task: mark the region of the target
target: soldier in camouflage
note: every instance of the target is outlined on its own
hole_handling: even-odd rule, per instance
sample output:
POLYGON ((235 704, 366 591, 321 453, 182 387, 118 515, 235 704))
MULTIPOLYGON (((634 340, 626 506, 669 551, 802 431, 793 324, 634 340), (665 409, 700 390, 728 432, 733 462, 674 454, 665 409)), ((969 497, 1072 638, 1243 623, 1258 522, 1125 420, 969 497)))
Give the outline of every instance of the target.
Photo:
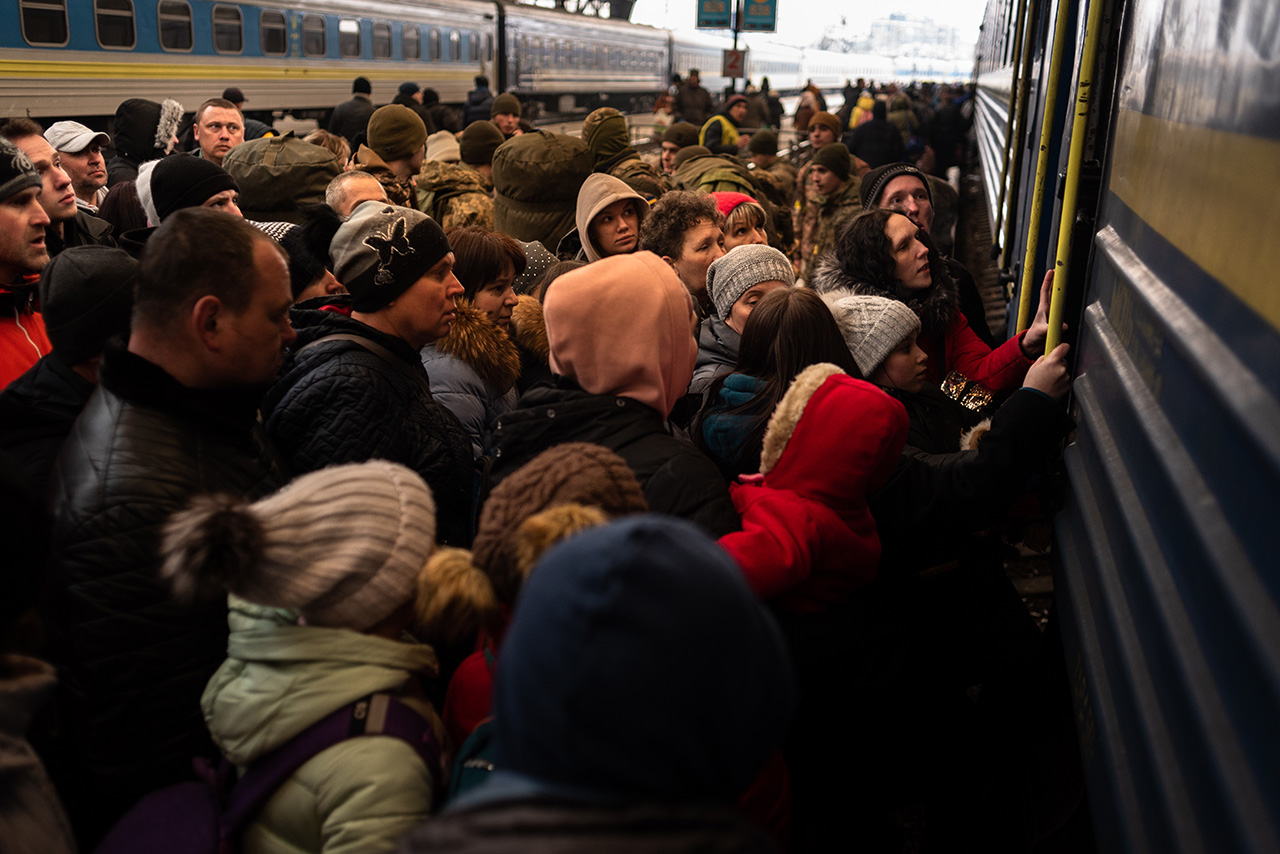
POLYGON ((437 161, 425 161, 417 177, 418 205, 445 229, 473 225, 492 231, 495 227, 492 174, 492 155, 505 139, 502 133, 492 122, 481 120, 469 125, 458 140, 461 163, 456 165, 437 161))
POLYGON ((840 143, 832 143, 821 148, 808 166, 813 192, 804 208, 797 215, 796 231, 801 235, 795 260, 798 278, 808 281, 822 252, 833 245, 840 228, 862 210, 860 199, 860 180, 852 170, 852 159, 846 147, 840 143))
POLYGON ((643 160, 630 144, 629 131, 624 117, 616 109, 605 107, 594 111, 583 121, 582 136, 595 160, 593 172, 607 174, 620 179, 650 203, 659 198, 666 189, 661 177, 655 168, 643 160))

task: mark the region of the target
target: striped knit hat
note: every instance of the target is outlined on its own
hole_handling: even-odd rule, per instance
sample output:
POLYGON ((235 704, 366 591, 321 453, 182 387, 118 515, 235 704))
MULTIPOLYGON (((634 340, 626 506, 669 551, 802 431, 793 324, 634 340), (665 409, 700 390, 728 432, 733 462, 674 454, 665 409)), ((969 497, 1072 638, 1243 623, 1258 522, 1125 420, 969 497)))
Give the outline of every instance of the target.
POLYGON ((303 475, 276 493, 252 504, 223 496, 201 496, 171 518, 165 528, 162 572, 180 596, 221 589, 257 604, 296 610, 307 624, 363 631, 372 628, 414 597, 417 576, 435 547, 435 506, 429 489, 417 473, 399 464, 376 460, 331 467, 303 475))

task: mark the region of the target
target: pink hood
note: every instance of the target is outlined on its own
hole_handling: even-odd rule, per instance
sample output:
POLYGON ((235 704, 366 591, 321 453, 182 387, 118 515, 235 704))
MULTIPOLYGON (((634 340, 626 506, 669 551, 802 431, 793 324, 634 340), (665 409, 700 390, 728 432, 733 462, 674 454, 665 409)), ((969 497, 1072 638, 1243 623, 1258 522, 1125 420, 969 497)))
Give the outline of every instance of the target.
POLYGON ((691 379, 697 353, 697 344, 692 333, 692 299, 671 267, 654 254, 646 251, 606 258, 558 277, 545 295, 544 316, 550 351, 550 366, 555 373, 574 379, 587 392, 632 398, 655 409, 665 417, 684 394, 691 379))

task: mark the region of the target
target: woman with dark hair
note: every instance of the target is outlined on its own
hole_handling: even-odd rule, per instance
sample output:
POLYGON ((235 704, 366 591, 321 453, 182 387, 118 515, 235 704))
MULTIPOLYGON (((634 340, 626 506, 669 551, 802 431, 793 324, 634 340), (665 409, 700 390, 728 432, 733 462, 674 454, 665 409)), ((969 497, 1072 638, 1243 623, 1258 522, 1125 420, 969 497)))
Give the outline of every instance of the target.
POLYGON ((887 297, 907 304, 920 318, 922 326, 918 344, 927 355, 926 375, 929 382, 939 384, 954 371, 998 394, 1018 389, 1033 360, 1043 353, 1048 330, 1048 306, 1053 274, 1051 270, 1043 281, 1039 308, 1030 328, 993 350, 978 338, 959 309, 956 285, 927 233, 904 215, 885 209, 876 209, 856 216, 838 235, 832 251, 823 256, 811 284, 820 293, 837 292, 887 297))
POLYGON ((715 381, 708 392, 709 408, 697 417, 693 433, 694 442, 714 460, 727 479, 758 471, 762 444, 769 419, 798 373, 810 365, 823 362, 837 365, 853 377, 861 377, 828 307, 816 293, 802 288, 780 288, 767 294, 753 309, 744 327, 735 371, 715 381))
POLYGON ((422 348, 422 362, 429 375, 433 397, 455 414, 471 437, 473 454, 479 457, 489 449, 488 435, 498 416, 514 408, 517 399, 516 382, 521 372, 521 355, 512 338, 512 314, 518 301, 512 285, 527 264, 522 245, 511 237, 476 226, 451 229, 447 235, 456 257, 454 272, 465 291, 457 300, 457 318, 449 334, 422 348))

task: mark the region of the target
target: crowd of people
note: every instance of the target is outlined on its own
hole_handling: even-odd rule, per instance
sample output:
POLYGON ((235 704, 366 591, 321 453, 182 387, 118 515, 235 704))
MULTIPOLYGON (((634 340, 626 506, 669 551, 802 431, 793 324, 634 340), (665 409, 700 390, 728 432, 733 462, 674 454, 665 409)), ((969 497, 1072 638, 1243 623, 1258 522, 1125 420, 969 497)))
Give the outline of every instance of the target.
POLYGON ((75 122, 0 124, 0 465, 7 549, 0 666, 0 837, 9 852, 215 850, 218 831, 245 852, 1023 850, 1040 836, 1056 806, 1019 759, 1020 726, 1059 710, 1053 643, 1037 629, 1002 571, 1006 540, 1053 503, 1047 472, 1066 432, 1067 345, 1047 353, 1049 274, 1031 327, 1006 341, 993 338, 969 272, 938 248, 942 186, 928 163, 869 154, 912 147, 880 144, 885 100, 806 117, 814 156, 801 170, 779 154, 768 90, 729 97, 717 112, 694 72, 673 94, 675 117, 652 164, 632 147, 625 116, 601 107, 571 136, 529 127, 517 98, 479 79, 460 112, 411 82, 379 108, 361 77, 326 127, 300 139, 245 120, 238 89, 203 103, 188 119, 178 102, 123 101, 109 136, 75 122))

